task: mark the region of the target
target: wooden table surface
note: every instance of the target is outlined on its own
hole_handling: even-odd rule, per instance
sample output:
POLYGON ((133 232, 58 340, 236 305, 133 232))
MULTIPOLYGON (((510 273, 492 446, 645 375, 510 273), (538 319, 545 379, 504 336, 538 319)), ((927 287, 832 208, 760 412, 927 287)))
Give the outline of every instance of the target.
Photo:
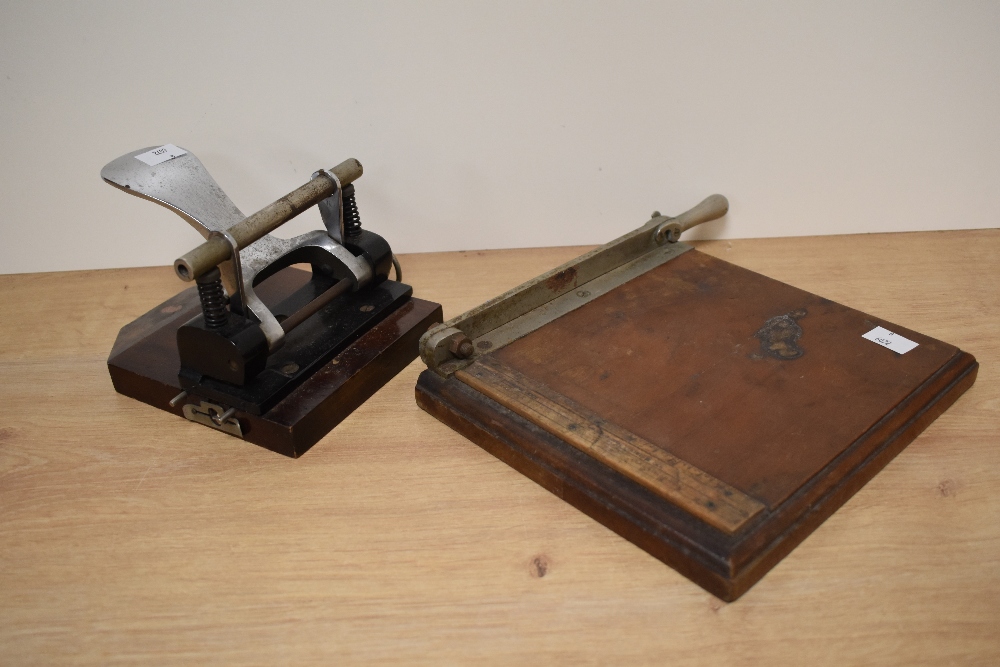
MULTIPOLYGON (((118 329, 182 288, 169 267, 0 277, 0 664, 538 664, 899 665, 1000 663, 1000 230, 709 242, 696 244, 705 252, 951 343, 977 356, 981 366, 977 383, 892 463, 739 601, 727 605, 517 473, 415 407, 413 389, 421 364, 417 361, 299 460, 291 460, 115 394, 104 364, 118 329)), ((579 247, 402 256, 405 275, 418 296, 441 302, 448 318, 581 253, 579 247)))

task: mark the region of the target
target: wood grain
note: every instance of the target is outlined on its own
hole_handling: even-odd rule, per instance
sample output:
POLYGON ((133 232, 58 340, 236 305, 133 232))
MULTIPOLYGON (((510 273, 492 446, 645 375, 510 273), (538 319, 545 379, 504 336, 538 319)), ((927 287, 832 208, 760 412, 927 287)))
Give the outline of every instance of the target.
POLYGON ((505 347, 489 353, 505 365, 745 493, 775 508, 896 407, 956 354, 956 347, 912 330, 694 250, 658 266, 505 347), (920 344, 914 351, 902 356, 861 338, 879 324, 920 344))
POLYGON ((663 449, 586 409, 567 398, 507 367, 488 355, 467 368, 456 373, 457 378, 511 410, 653 491, 658 495, 721 530, 733 533, 764 508, 763 504, 684 461, 668 455, 663 449))
MULTIPOLYGON (((421 364, 416 361, 300 459, 290 460, 115 394, 104 364, 119 328, 185 287, 168 268, 0 276, 0 659, 3 665, 95 664, 338 664, 923 665, 1000 663, 1000 446, 1000 230, 707 242, 699 250, 969 350, 982 365, 975 386, 741 600, 728 606, 419 410, 412 395, 421 364)), ((581 253, 580 247, 402 256, 404 272, 417 297, 442 303, 449 318, 581 253)), ((627 220, 610 237, 629 229, 627 220)))

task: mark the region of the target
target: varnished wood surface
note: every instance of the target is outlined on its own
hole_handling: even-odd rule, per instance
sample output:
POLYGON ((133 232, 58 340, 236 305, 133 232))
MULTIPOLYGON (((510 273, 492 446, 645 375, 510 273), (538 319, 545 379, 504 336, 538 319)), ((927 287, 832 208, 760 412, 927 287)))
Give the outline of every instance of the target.
MULTIPOLYGON (((283 457, 114 394, 105 363, 118 328, 181 289, 169 268, 0 276, 0 664, 749 664, 998 664, 1000 658, 1000 299, 1000 231, 977 231, 699 243, 703 251, 968 350, 981 364, 977 384, 852 499, 740 600, 728 606, 418 410, 412 395, 421 362, 414 363, 298 461, 283 457)), ((448 318, 581 253, 579 248, 414 255, 402 258, 406 278, 420 297, 442 303, 448 318)))
POLYGON ((733 533, 765 507, 762 503, 682 460, 668 454, 664 450, 590 411, 548 387, 523 375, 501 363, 493 356, 484 356, 471 366, 456 373, 457 378, 517 414, 567 442, 713 526, 728 533, 733 533))
POLYGON ((659 447, 774 509, 908 397, 957 353, 954 346, 727 262, 695 249, 663 264, 491 354, 502 363, 659 447), (878 324, 920 344, 910 354, 900 355, 861 338, 878 324), (779 329, 764 332, 777 319, 779 329))

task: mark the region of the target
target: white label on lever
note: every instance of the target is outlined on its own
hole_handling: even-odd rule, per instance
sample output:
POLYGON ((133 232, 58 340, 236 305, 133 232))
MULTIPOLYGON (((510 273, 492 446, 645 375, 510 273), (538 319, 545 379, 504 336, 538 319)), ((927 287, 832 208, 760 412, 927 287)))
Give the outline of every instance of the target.
POLYGON ((862 337, 900 354, 904 354, 918 346, 918 343, 912 341, 900 335, 894 333, 879 326, 868 332, 862 335, 862 337))
POLYGON ((139 160, 150 166, 154 166, 171 159, 185 155, 188 152, 171 144, 167 144, 160 147, 135 156, 139 160))

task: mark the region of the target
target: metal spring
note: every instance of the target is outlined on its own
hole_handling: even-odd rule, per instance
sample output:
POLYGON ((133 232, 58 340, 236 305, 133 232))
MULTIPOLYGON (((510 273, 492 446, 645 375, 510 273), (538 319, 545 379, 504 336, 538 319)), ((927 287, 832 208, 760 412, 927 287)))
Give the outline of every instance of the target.
POLYGON ((206 326, 211 329, 218 329, 224 327, 228 322, 228 312, 226 307, 228 300, 223 287, 219 270, 215 268, 197 279, 197 287, 206 326))
POLYGON ((356 237, 360 234, 362 227, 355 197, 355 189, 353 183, 342 189, 343 214, 344 226, 344 234, 346 238, 356 237))

